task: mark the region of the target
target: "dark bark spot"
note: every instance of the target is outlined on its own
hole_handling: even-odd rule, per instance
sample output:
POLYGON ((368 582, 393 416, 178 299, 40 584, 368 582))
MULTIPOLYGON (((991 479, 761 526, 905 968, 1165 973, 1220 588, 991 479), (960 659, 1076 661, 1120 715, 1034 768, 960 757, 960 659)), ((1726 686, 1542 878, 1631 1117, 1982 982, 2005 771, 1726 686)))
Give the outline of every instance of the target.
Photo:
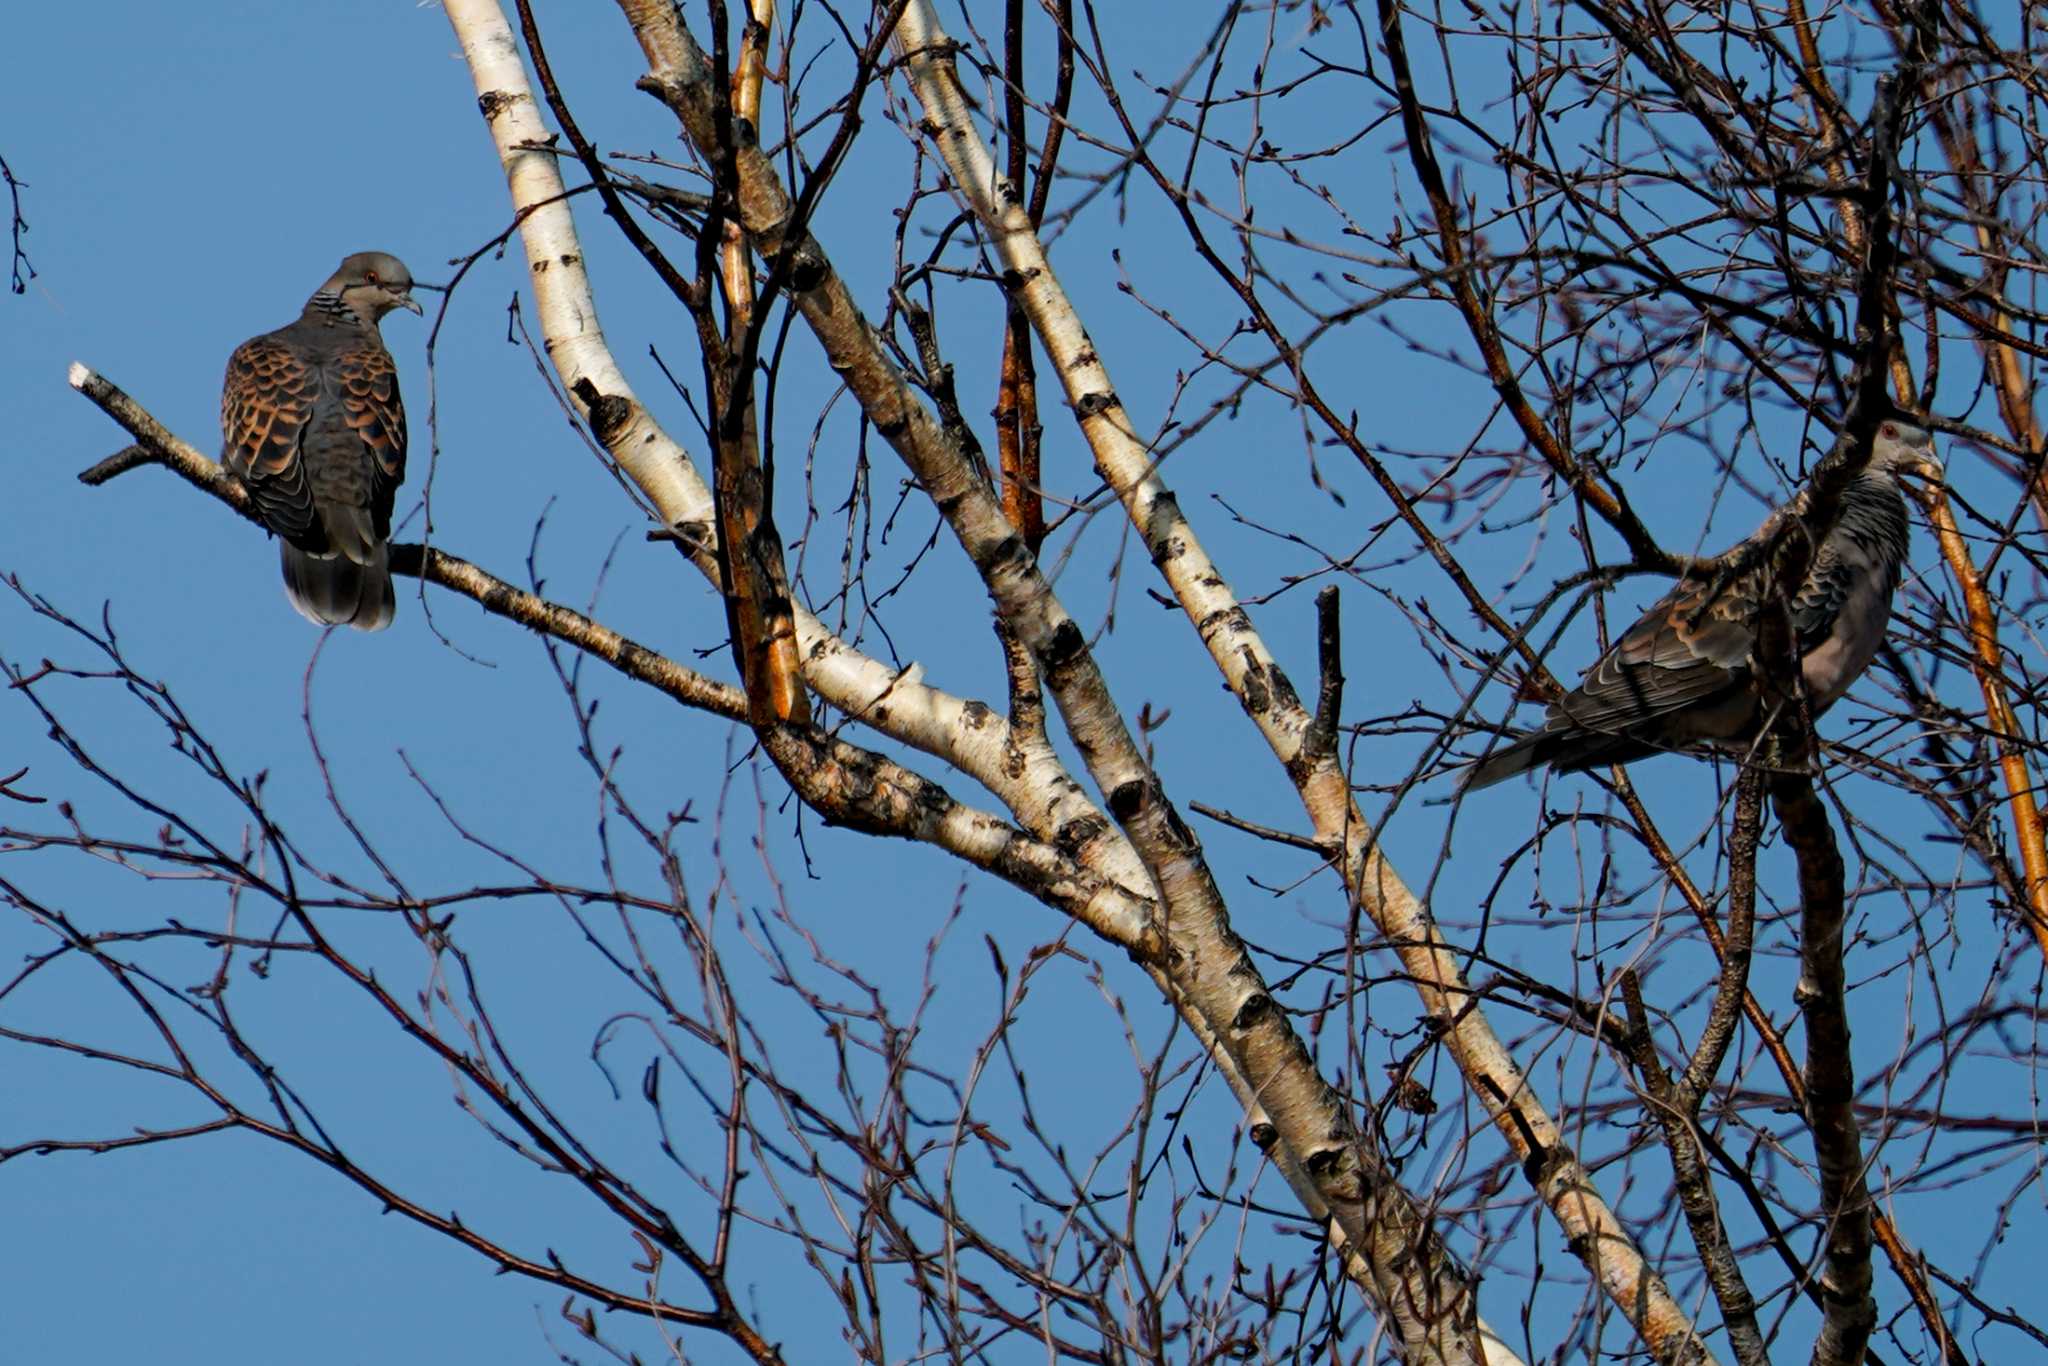
POLYGON ((1108 804, 1112 813, 1123 824, 1133 819, 1142 806, 1145 798, 1147 784, 1142 780, 1132 780, 1118 786, 1109 793, 1108 804))
POLYGON ((1121 406, 1120 401, 1112 389, 1084 395, 1075 402, 1075 410, 1083 420, 1121 406))
POLYGON ((1312 1177, 1323 1178, 1334 1172, 1342 1159, 1343 1148, 1324 1148, 1309 1154, 1304 1160, 1303 1166, 1312 1177))
POLYGON ((1247 1134, 1256 1147, 1262 1151, 1269 1151, 1278 1138, 1277 1128, 1269 1122, 1261 1121, 1253 1124, 1247 1134))
POLYGON ((1283 710, 1294 710, 1300 707, 1299 695, 1286 674, 1276 663, 1268 668, 1267 674, 1268 682, 1275 696, 1283 710))
POLYGON ((1069 619, 1062 622, 1055 630, 1051 638, 1038 652, 1040 663, 1050 671, 1059 669, 1071 663, 1086 650, 1086 640, 1073 620, 1069 619))
POLYGON ((709 523, 701 520, 692 520, 675 524, 671 529, 675 542, 686 554, 709 548, 714 542, 713 534, 709 523))
POLYGON ((1553 1174, 1563 1158, 1561 1151, 1554 1147, 1539 1147, 1531 1150, 1522 1163, 1525 1176, 1532 1184, 1541 1188, 1553 1174))
POLYGON ((482 93, 478 98, 478 108, 487 122, 494 121, 500 112, 515 101, 515 97, 501 90, 491 90, 482 93))
POLYGON ((1232 1023, 1234 1028, 1240 1031, 1248 1030, 1269 1014, 1272 1006, 1271 998, 1263 993, 1253 993, 1247 997, 1234 1015, 1232 1023))
POLYGON ((588 411, 593 433, 602 444, 609 448, 620 430, 631 418, 633 407, 631 401, 619 396, 602 394, 587 376, 577 379, 573 390, 584 403, 588 411))
POLYGON ((987 562, 990 568, 1017 568, 1029 563, 1031 559, 1021 537, 1012 534, 1004 538, 988 553, 987 562))
POLYGON ((1089 843, 1106 831, 1107 823, 1098 816, 1090 814, 1064 823, 1054 833, 1053 841, 1065 854, 1075 855, 1089 843))
POLYGON ((1147 540, 1153 545, 1152 558, 1156 565, 1163 565, 1185 553, 1185 540, 1172 534, 1174 528, 1183 522, 1176 496, 1169 492, 1162 494, 1154 501, 1144 530, 1147 540))
POLYGON ((785 277, 791 290, 797 293, 809 293, 824 284, 830 275, 830 268, 814 242, 806 239, 790 245, 784 253, 787 264, 785 277))
POLYGON ((991 718, 993 712, 986 704, 978 700, 971 700, 963 707, 963 722, 970 729, 977 730, 985 726, 991 718))
POLYGON ((1248 665, 1242 684, 1242 701, 1245 711, 1255 717, 1262 715, 1270 709, 1272 698, 1268 688, 1264 672, 1248 648, 1242 651, 1248 665))

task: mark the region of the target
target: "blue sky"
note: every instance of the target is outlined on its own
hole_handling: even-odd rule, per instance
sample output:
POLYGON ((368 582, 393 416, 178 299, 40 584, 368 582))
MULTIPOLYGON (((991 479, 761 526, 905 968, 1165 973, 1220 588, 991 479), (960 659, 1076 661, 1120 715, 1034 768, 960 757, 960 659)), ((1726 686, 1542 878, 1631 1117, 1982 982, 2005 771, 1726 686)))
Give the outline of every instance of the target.
MULTIPOLYGON (((318 635, 285 606, 268 541, 158 470, 87 491, 72 476, 126 439, 63 381, 73 359, 102 371, 202 449, 214 448, 220 369, 234 344, 285 322, 344 253, 390 249, 430 281, 508 224, 505 189, 455 41, 437 7, 115 3, 35 6, 9 18, 0 57, 0 150, 26 184, 36 278, 23 298, 0 298, 0 391, 9 414, 0 566, 78 616, 109 614, 138 670, 168 684, 238 774, 267 770, 275 808, 315 858, 370 876, 322 799, 301 712, 318 635)), ((0 1304, 11 1361, 549 1361, 561 1296, 415 1229, 307 1161, 232 1135, 99 1158, 68 1156, 0 1165, 0 1304)), ((532 640, 459 599, 433 600, 443 645, 405 581, 391 632, 328 640, 312 676, 312 718, 351 810, 422 888, 450 890, 504 871, 451 833, 405 772, 408 761, 468 821, 567 880, 596 878, 599 797, 559 688, 532 640)), ((507 335, 507 302, 527 291, 516 253, 481 265, 454 300, 438 345, 431 432, 422 322, 400 314, 385 323, 413 414, 408 510, 430 466, 438 543, 516 582, 535 543, 547 589, 662 650, 729 678, 718 599, 645 530, 507 335)), ((954 1069, 995 1019, 986 935, 1015 963, 1065 927, 1049 912, 929 851, 806 826, 804 856, 771 773, 760 827, 780 888, 756 853, 755 773, 726 768, 745 747, 714 722, 590 670, 600 745, 621 745, 620 779, 652 811, 694 809, 680 846, 693 892, 778 904, 908 1014, 924 988, 927 945, 942 939, 926 1028, 954 1069)), ((533 1253, 550 1246, 619 1278, 636 1252, 577 1195, 504 1154, 449 1102, 449 1083, 330 976, 287 963, 234 989, 245 1019, 307 1082, 358 1158, 533 1253)), ((1169 790, 1295 829, 1292 795, 1182 622, 1143 597, 1150 571, 1111 518, 1096 518, 1073 543, 1059 586, 1090 624, 1120 701, 1176 712, 1155 740, 1169 790)), ((461 918, 501 1020, 552 1093, 619 1162, 661 1179, 636 1089, 645 1041, 622 1044, 620 1102, 590 1055, 617 991, 562 910, 527 905, 461 918)), ((1175 456, 1167 472, 1211 549, 1247 597, 1323 562, 1259 528, 1283 526, 1326 548, 1354 549, 1386 510, 1357 468, 1326 451, 1321 469, 1342 505, 1309 486, 1295 419, 1257 400, 1175 456)), ((1190 357, 1121 282, 1209 330, 1234 306, 1190 266, 1156 200, 1136 191, 1126 205, 1103 200, 1060 239, 1055 255, 1140 425, 1162 420, 1190 357)), ((1036 1098, 1089 1151, 1134 1101, 1133 1063, 1103 992, 1124 995, 1144 1051, 1170 1032, 1141 978, 1109 954, 1103 991, 1074 963, 1050 966, 1020 1037, 1035 1064, 1061 1078, 1036 1098)), ((1366 412, 1377 441, 1395 449, 1451 443, 1485 387, 1363 324, 1316 353, 1322 380, 1366 412)), ((970 569, 946 540, 862 643, 963 694, 998 697, 1001 678, 970 569)), ((1424 566, 1346 587, 1351 719, 1451 703, 1446 676, 1406 629, 1400 611, 1453 600, 1424 566)), ((24 1047, 6 1046, 0 1142, 191 1119, 190 1101, 24 1047)), ((609 6, 541 8, 557 72, 602 147, 674 154, 669 115, 631 88, 638 53, 609 6)), ((578 216, 613 349, 672 432, 690 446, 693 421, 648 354, 695 375, 689 326, 582 202, 578 216)), ((1294 858, 1210 824, 1201 831, 1247 937, 1307 954, 1327 948, 1343 905, 1294 858)), ((828 200, 818 231, 861 298, 878 312, 909 158, 880 120, 828 200)), ((0 869, 95 924, 133 928, 181 898, 198 924, 221 912, 217 893, 144 882, 81 859, 5 857, 0 869)), ((79 687, 66 712, 102 753, 228 832, 236 819, 167 749, 161 728, 113 690, 79 687)), ((1517 782, 1472 804, 1435 888, 1442 915, 1469 921, 1510 845, 1534 828, 1536 797, 1517 782)), ((25 790, 74 802, 83 819, 146 834, 146 825, 65 765, 29 708, 0 694, 0 772, 30 764, 25 790)), ((1706 476, 1681 465, 1630 490, 1668 545, 1717 547, 1754 523, 1755 503, 1711 504, 1706 476)), ((1496 952, 1586 994, 1642 941, 1589 923, 1575 931, 1503 929, 1496 952)), ((1951 1269, 1965 1269, 2018 1177, 2003 1170, 1977 1189, 1900 1203, 1908 1233, 1951 1269)), ((9 1027, 125 1037, 107 997, 66 979, 0 1009, 9 1027)), ((1935 909, 1961 996, 1981 990, 2005 950, 1977 892, 1935 909)), ((957 303, 939 319, 972 421, 988 411, 996 312, 957 303)), ((1642 772, 1674 839, 1706 828, 1714 795, 1704 767, 1663 759, 1642 772)), ((783 418, 785 472, 808 445, 831 383, 799 328, 783 418)), ((1310 594, 1296 589, 1256 611, 1297 684, 1314 677, 1310 594)), ((821 510, 841 501, 857 435, 842 398, 806 454, 821 510)), ((1858 1046, 1880 1068, 1930 1008, 1898 972, 1858 1046)), ((1915 943, 1894 899, 1875 890, 1859 906, 1870 976, 1884 973, 1915 943)), ((0 602, 0 653, 17 662, 83 651, 8 597, 0 602)), ((1442 809, 1409 805, 1389 833, 1412 881, 1429 876, 1443 833, 1442 809)), ((1362 155, 1345 194, 1362 217, 1385 220, 1400 170, 1381 150, 1362 155)), ((1954 1109, 1991 1111, 2025 1068, 1992 1058, 1959 1071, 1954 1109)), ((1522 1055, 1541 1088, 1569 1095, 1583 1052, 1542 1033, 1522 1055)), ((418 953, 374 921, 337 928, 417 991, 418 953)), ((1544 876, 1547 899, 1566 907, 1600 871, 1600 850, 1556 850, 1544 876)), ((1048 477, 1085 491, 1087 452, 1048 398, 1048 477)), ((891 582, 934 525, 914 499, 878 552, 877 582, 891 582)), ((774 1017, 770 1035, 800 1073, 827 1066, 816 1019, 774 1017)), ((1111 44, 1156 36, 1178 5, 1115 7, 1111 44)), ((782 1310, 771 1333, 823 1359, 844 1352, 838 1338, 782 1310)), ((764 1246, 754 1291, 766 1305, 806 1271, 764 1246)), ((840 530, 828 518, 808 552, 818 584, 833 582, 840 530)), ((894 506, 901 470, 873 441, 877 519, 894 506)), ((1760 964, 1758 990, 1789 1019, 1789 965, 1760 964)), ((1517 569, 1527 535, 1476 555, 1495 583, 1517 569)), ((8 962, 48 944, 20 917, 0 926, 8 962)), ((1213 1081, 1198 1111, 1222 1140, 1233 1115, 1213 1081)), ((1144 75, 1170 79, 1199 40, 1189 32, 1144 75)), ((1413 998, 1391 982, 1371 998, 1405 1023, 1413 998)), ((1503 1277, 1484 1308, 1511 1323, 1518 1294, 1503 1277)), ((1406 319, 1416 333, 1449 344, 1441 311, 1406 319)), ((1584 622, 1559 655, 1565 669, 1591 656, 1584 622)), ((2039 1237, 2038 1188, 2008 1211, 2039 1237)), ((1953 849, 1914 844, 1939 873, 1957 867, 1953 849)), ((1599 800, 1591 787, 1564 787, 1552 807, 1599 800)), ((1777 853, 1765 865, 1789 905, 1788 867, 1777 853)), ((1612 611, 1632 611, 1652 590, 1630 583, 1612 611)), ((1301 126, 1349 115, 1309 101, 1301 126)), ((1010 1194, 992 1182, 975 1197, 1008 1211, 1010 1194)), ((1524 874, 1507 901, 1537 900, 1524 874)), ((1844 788, 1884 812, 1882 792, 1844 788)))

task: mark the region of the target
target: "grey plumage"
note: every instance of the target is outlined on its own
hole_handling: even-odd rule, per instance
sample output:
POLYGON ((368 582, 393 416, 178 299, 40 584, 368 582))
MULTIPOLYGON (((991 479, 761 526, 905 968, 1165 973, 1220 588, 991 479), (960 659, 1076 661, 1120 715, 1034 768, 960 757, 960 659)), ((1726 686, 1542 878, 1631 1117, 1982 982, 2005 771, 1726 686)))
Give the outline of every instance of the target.
POLYGON ((375 630, 390 624, 396 609, 389 573, 388 541, 394 496, 403 477, 407 437, 395 366, 376 325, 385 314, 400 307, 420 314, 407 267, 388 253, 350 255, 309 299, 296 322, 243 343, 230 358, 222 394, 223 463, 247 486, 263 522, 279 537, 284 581, 292 605, 311 621, 375 630))
MULTIPOLYGON (((1758 623, 1767 598, 1766 566, 1739 577, 1709 603, 1710 582, 1683 580, 1627 630, 1568 696, 1551 705, 1545 725, 1512 740, 1470 768, 1462 787, 1476 790, 1546 764, 1558 772, 1573 772, 1703 745, 1730 747, 1754 738, 1763 719, 1764 699, 1753 675, 1758 623)), ((1873 659, 1884 638, 1908 543, 1908 524, 1898 476, 1915 468, 1938 473, 1929 432, 1896 419, 1882 423, 1865 467, 1843 492, 1837 520, 1815 551, 1806 577, 1790 601, 1790 618, 1808 705, 1816 716, 1839 699, 1873 659)), ((1748 543, 1775 533, 1775 516, 1748 543)))

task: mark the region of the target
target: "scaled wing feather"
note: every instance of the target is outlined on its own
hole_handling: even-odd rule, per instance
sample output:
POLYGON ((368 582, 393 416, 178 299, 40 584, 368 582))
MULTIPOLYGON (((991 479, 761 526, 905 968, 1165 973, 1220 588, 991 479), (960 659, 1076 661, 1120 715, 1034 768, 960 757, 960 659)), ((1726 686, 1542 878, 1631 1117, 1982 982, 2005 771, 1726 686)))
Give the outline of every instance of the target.
POLYGON ((275 336, 262 336, 244 343, 231 355, 223 388, 221 420, 224 437, 224 463, 248 487, 264 523, 279 536, 295 542, 318 536, 319 524, 302 456, 302 443, 319 395, 319 373, 291 348, 275 336))

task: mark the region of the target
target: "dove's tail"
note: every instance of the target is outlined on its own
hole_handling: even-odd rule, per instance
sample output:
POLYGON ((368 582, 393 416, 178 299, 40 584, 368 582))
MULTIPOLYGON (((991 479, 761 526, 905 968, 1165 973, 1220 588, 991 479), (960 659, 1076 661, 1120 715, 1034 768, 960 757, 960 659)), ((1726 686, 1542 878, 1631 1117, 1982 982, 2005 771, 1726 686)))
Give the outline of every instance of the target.
POLYGON ((294 608, 305 618, 322 625, 347 625, 367 632, 386 628, 395 617, 395 598, 390 578, 388 544, 376 543, 366 563, 359 563, 340 553, 316 555, 281 541, 281 557, 286 593, 294 608))
POLYGON ((1584 730, 1543 728, 1527 733, 1502 746, 1467 770, 1460 782, 1460 793, 1486 788, 1508 778, 1546 765, 1560 773, 1576 772, 1611 764, 1624 764, 1665 751, 1658 746, 1627 735, 1584 730))

